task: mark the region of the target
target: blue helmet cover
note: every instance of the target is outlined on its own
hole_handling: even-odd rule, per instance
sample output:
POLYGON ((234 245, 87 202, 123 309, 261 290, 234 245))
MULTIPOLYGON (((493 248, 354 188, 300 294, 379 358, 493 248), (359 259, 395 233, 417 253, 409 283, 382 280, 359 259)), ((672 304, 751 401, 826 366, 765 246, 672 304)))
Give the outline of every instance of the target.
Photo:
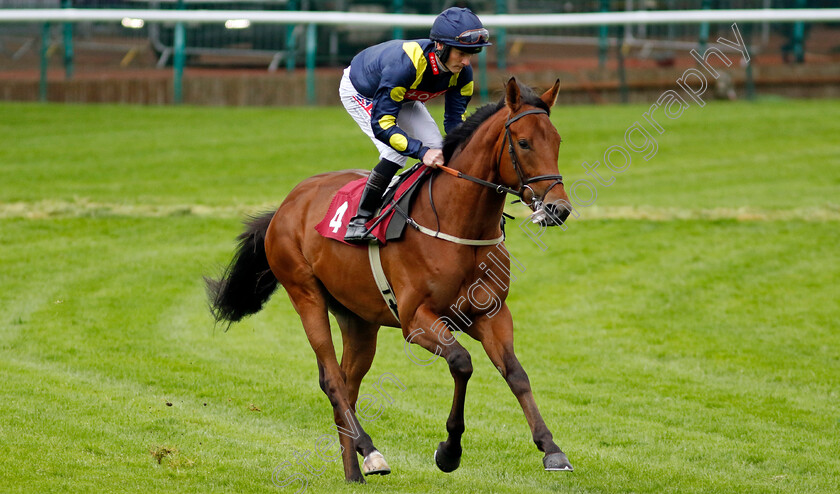
POLYGON ((440 42, 446 45, 461 48, 476 48, 493 45, 488 40, 475 43, 463 43, 458 41, 458 37, 463 33, 484 28, 478 17, 470 10, 466 8, 450 7, 437 16, 431 29, 430 38, 431 40, 440 42))

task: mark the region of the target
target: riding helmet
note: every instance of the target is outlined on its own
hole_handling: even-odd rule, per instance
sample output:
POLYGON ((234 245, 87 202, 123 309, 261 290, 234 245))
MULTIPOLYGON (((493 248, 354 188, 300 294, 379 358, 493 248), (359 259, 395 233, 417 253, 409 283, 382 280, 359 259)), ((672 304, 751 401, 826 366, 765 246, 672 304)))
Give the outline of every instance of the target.
POLYGON ((477 16, 470 10, 466 8, 451 7, 442 12, 434 21, 430 34, 430 39, 442 43, 447 46, 456 47, 466 52, 477 53, 481 47, 493 45, 489 40, 489 34, 477 16))

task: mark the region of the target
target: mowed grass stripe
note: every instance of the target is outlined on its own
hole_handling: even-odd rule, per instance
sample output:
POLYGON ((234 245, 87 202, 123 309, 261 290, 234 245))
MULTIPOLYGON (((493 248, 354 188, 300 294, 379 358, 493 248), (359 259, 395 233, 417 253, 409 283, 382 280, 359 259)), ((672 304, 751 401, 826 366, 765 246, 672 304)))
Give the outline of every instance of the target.
MULTIPOLYGON (((222 218, 241 218, 276 209, 281 201, 252 205, 228 206, 216 206, 179 204, 168 205, 116 203, 98 203, 78 199, 73 201, 46 200, 32 203, 22 202, 0 204, 0 219, 22 218, 31 220, 51 218, 100 217, 163 217, 192 216, 222 218)), ((573 215, 569 222, 579 220, 600 220, 605 219, 659 221, 691 220, 784 221, 798 220, 812 222, 840 221, 840 205, 830 204, 823 206, 776 209, 746 207, 701 209, 642 206, 597 206, 577 209, 577 215, 573 215)), ((532 212, 523 207, 511 207, 508 212, 519 218, 525 217, 532 212)))
MULTIPOLYGON (((274 204, 302 179, 321 172, 351 168, 372 169, 377 154, 342 108, 192 108, 13 104, 0 102, 0 131, 5 138, 0 150, 0 203, 83 200, 103 204, 200 205, 215 207, 274 204)), ((660 208, 703 209, 753 207, 771 210, 836 205, 840 183, 840 120, 825 117, 840 112, 840 100, 710 103, 702 108, 692 106, 677 120, 663 118, 665 133, 654 135, 659 150, 649 161, 634 152, 631 166, 622 173, 612 173, 604 163, 604 152, 611 146, 624 144, 625 131, 643 116, 649 105, 555 108, 551 116, 562 137, 559 168, 569 186, 580 179, 596 180, 580 165, 600 162, 599 172, 611 185, 598 185, 596 206, 650 206, 660 208)), ((431 112, 440 117, 441 106, 431 106, 431 112)))

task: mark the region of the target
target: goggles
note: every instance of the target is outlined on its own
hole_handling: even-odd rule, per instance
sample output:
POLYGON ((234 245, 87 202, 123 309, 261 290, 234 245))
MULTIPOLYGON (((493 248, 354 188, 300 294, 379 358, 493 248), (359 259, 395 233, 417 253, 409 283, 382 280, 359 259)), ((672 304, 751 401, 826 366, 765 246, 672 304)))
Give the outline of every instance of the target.
POLYGON ((470 45, 489 42, 490 36, 488 30, 483 28, 466 31, 455 37, 455 41, 462 44, 470 45))

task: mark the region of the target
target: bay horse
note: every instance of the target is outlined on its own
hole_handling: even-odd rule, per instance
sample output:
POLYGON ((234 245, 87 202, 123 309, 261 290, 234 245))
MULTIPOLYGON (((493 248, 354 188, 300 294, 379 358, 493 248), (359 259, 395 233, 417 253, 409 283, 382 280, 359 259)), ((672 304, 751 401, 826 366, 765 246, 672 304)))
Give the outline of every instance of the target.
MULTIPOLYGON (((364 482, 356 452, 363 456, 365 474, 388 474, 391 469, 360 424, 355 411, 361 381, 372 365, 380 326, 400 327, 406 340, 444 358, 454 379, 454 396, 446 427, 448 435, 435 451, 435 464, 444 472, 454 471, 461 461, 466 387, 473 370, 470 354, 450 333, 456 329, 479 341, 521 405, 546 470, 573 470, 566 456, 556 444, 537 407, 526 372, 514 354, 512 317, 505 301, 509 286, 483 264, 489 254, 503 252, 501 220, 507 191, 517 195, 537 213, 548 211, 547 226, 561 224, 571 211, 558 167, 560 136, 548 117, 559 90, 559 80, 540 97, 512 78, 505 84, 505 96, 497 103, 481 107, 444 140, 444 158, 452 172, 474 181, 462 180, 447 174, 434 174, 428 185, 429 193, 418 194, 408 214, 419 224, 434 227, 463 243, 437 238, 408 227, 402 239, 381 246, 381 263, 396 298, 398 319, 385 303, 373 277, 366 249, 319 236, 314 227, 325 215, 332 196, 343 185, 365 176, 365 171, 339 171, 312 176, 295 187, 277 210, 252 219, 241 236, 237 253, 219 280, 206 279, 215 321, 230 324, 260 310, 280 282, 296 310, 317 359, 320 386, 332 405, 346 481, 364 482), (478 303, 470 289, 479 280, 495 290, 500 306, 478 303), (342 334, 342 357, 339 365, 332 340, 328 312, 334 314, 342 334)), ((503 263, 510 278, 510 257, 496 256, 503 263)))

